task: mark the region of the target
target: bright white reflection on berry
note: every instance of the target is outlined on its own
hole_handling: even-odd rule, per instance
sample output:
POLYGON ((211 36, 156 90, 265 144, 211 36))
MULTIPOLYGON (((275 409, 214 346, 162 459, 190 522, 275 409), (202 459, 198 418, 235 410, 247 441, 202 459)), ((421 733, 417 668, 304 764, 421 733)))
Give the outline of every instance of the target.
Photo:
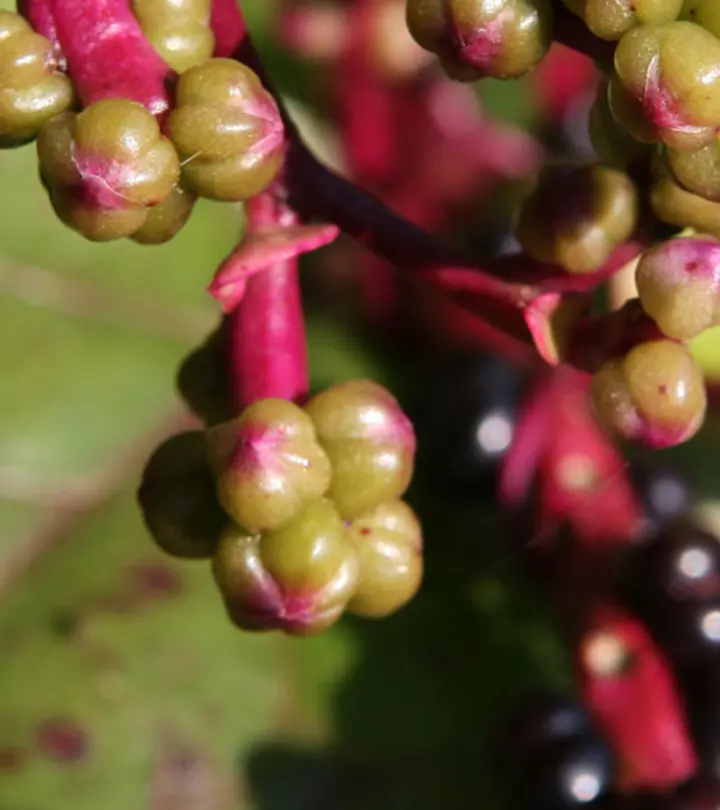
POLYGON ((570 784, 570 792, 573 798, 578 802, 586 803, 591 802, 599 796, 601 789, 601 785, 600 780, 596 774, 584 772, 572 776, 570 784))
POLYGON ((689 549, 681 554, 678 564, 680 570, 683 575, 690 579, 699 579, 705 577, 709 573, 711 566, 711 560, 705 551, 700 549, 689 549))
POLYGON ((511 443, 513 435, 513 426, 509 416, 504 412, 498 411, 487 414, 478 425, 476 429, 476 441, 483 452, 489 454, 499 454, 507 450, 511 443))
POLYGON ((703 617, 701 626, 703 634, 711 641, 720 641, 720 610, 711 610, 703 617))

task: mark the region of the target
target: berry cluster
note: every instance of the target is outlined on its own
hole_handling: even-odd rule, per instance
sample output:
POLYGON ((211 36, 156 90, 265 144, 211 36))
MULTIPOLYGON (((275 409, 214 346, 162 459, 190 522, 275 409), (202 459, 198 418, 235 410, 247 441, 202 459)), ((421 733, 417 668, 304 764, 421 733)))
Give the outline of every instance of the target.
MULTIPOLYGON (((599 417, 623 437, 661 447, 681 442, 693 436, 703 422, 706 404, 701 372, 682 343, 720 322, 715 310, 720 229, 720 140, 720 87, 717 67, 720 62, 720 17, 715 0, 655 0, 651 2, 588 0, 563 0, 569 11, 581 19, 598 44, 606 41, 609 49, 597 54, 597 65, 604 75, 589 120, 589 135, 603 163, 577 164, 568 162, 546 165, 517 214, 516 236, 526 254, 539 262, 561 266, 567 273, 591 273, 606 265, 614 250, 645 226, 648 210, 658 219, 678 228, 695 229, 708 236, 676 238, 658 245, 643 255, 637 269, 637 289, 642 310, 657 324, 658 333, 642 345, 625 346, 598 369, 593 388, 599 417)), ((418 44, 437 54, 443 67, 453 78, 510 77, 529 72, 545 54, 553 37, 553 6, 543 0, 469 1, 407 0, 407 22, 418 44)))
POLYGON ((0 143, 8 148, 36 139, 40 176, 58 218, 93 242, 128 237, 142 244, 158 244, 170 240, 188 220, 196 197, 233 202, 244 201, 267 188, 279 172, 283 155, 283 128, 275 102, 251 69, 233 59, 213 57, 215 40, 210 24, 210 1, 136 0, 126 26, 109 31, 95 50, 107 50, 106 58, 124 44, 122 37, 145 37, 155 50, 159 74, 155 96, 144 98, 142 85, 123 93, 85 76, 82 68, 66 73, 53 41, 35 32, 20 14, 0 11, 0 143))
POLYGON ((241 628, 251 630, 279 629, 299 636, 319 632, 335 622, 344 611, 367 617, 384 617, 400 609, 419 589, 423 572, 421 527, 411 508, 401 500, 411 480, 415 449, 415 431, 395 400, 382 386, 364 380, 341 383, 315 395, 302 408, 285 399, 268 398, 256 401, 235 418, 212 425, 205 433, 198 431, 172 437, 156 451, 146 467, 139 496, 147 527, 162 550, 184 559, 213 557, 213 572, 231 619, 241 628))

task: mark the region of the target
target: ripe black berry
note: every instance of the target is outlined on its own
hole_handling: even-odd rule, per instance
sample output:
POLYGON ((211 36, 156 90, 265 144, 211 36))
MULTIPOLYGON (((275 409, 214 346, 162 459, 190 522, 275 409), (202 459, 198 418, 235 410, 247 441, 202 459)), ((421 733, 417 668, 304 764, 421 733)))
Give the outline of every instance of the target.
POLYGON ((614 763, 612 753, 604 741, 597 735, 588 732, 553 742, 539 752, 529 761, 521 765, 517 772, 519 777, 517 791, 518 806, 557 810, 561 808, 574 808, 594 802, 611 788, 614 776, 614 763))
POLYGON ((496 357, 480 354, 463 354, 447 358, 430 370, 426 378, 421 381, 417 400, 415 421, 419 437, 418 460, 421 467, 433 481, 454 494, 476 497, 493 489, 499 465, 512 440, 522 381, 520 373, 496 357))
POLYGON ((630 473, 643 510, 647 532, 656 532, 669 520, 682 516, 692 504, 693 493, 690 483, 680 471, 666 464, 662 464, 653 459, 652 461, 638 461, 631 464, 630 473))

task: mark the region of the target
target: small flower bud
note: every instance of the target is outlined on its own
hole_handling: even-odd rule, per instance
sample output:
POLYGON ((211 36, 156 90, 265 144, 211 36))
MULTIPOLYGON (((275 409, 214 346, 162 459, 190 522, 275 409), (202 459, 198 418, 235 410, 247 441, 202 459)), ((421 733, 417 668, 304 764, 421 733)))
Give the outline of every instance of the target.
POLYGON ((408 29, 420 46, 438 55, 450 77, 470 81, 489 76, 506 79, 523 76, 539 63, 549 49, 552 39, 552 6, 547 0, 409 0, 406 15, 408 29))
POLYGON ((281 166, 284 152, 284 129, 276 103, 251 69, 232 59, 215 58, 190 69, 180 77, 176 90, 176 109, 172 111, 167 120, 168 131, 182 159, 182 171, 185 185, 197 195, 225 201, 243 201, 265 190, 275 178, 281 166))
POLYGON ((104 241, 130 236, 145 224, 150 207, 164 200, 174 189, 179 179, 180 170, 178 157, 170 141, 161 135, 157 121, 141 104, 124 99, 107 99, 91 105, 78 114, 68 112, 53 118, 43 129, 38 138, 37 147, 41 173, 50 193, 51 202, 61 220, 91 240, 104 241))
POLYGON ((308 505, 327 491, 331 481, 331 466, 327 455, 318 442, 312 420, 303 410, 289 401, 280 399, 266 399, 253 403, 237 418, 211 428, 207 434, 208 453, 217 481, 218 499, 225 510, 240 526, 252 533, 277 529, 295 517, 308 505))
POLYGON ((412 478, 416 442, 412 424, 395 399, 385 388, 366 380, 358 380, 338 384, 315 396, 306 404, 306 411, 314 422, 319 440, 332 462, 332 481, 328 494, 344 519, 353 519, 387 501, 402 497, 412 478))
POLYGON ((267 630, 278 629, 293 635, 310 635, 325 629, 339 619, 356 587, 358 571, 357 556, 345 525, 330 501, 319 498, 280 529, 262 534, 247 534, 237 527, 229 527, 224 534, 213 562, 213 572, 231 618, 239 627, 249 630, 267 630))
POLYGON ((358 553, 359 563, 359 577, 355 592, 348 605, 348 611, 360 616, 377 618, 384 617, 396 612, 414 597, 420 588, 423 572, 422 541, 421 527, 412 509, 401 500, 379 505, 370 512, 364 514, 350 524, 349 531, 358 553))
POLYGON ((205 452, 204 435, 198 431, 173 436, 157 448, 146 465, 138 494, 138 498, 146 526, 160 548, 174 556, 184 558, 197 558, 210 557, 214 552, 227 519, 218 502, 215 492, 215 484, 205 452))
POLYGON ((536 188, 522 203, 516 228, 516 236, 528 255, 537 260, 560 265, 569 272, 582 273, 594 271, 606 261, 614 249, 631 235, 636 226, 638 214, 638 194, 629 176, 618 170, 597 164, 581 165, 557 164, 545 167, 540 174, 536 188))
POLYGON ((679 340, 690 340, 706 329, 720 323, 720 242, 714 238, 698 236, 672 238, 646 252, 641 259, 636 270, 636 283, 641 304, 646 313, 653 318, 664 334, 671 338, 679 340))
POLYGON ((595 375, 592 382, 592 398, 600 419, 625 439, 640 441, 657 449, 680 444, 693 436, 703 423, 706 407, 706 395, 702 371, 684 345, 668 340, 659 340, 636 345, 624 358, 608 361, 595 375))

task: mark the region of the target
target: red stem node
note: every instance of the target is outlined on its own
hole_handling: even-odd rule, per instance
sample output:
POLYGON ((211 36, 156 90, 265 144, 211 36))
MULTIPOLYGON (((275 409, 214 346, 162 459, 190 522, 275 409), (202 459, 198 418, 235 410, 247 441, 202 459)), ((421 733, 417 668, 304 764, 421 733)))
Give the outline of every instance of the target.
MULTIPOLYGON (((256 400, 272 397, 289 399, 295 401, 302 400, 308 394, 309 382, 305 329, 299 285, 297 258, 272 264, 249 279, 241 302, 231 315, 231 375, 233 394, 237 410, 242 410, 256 400)), ((247 206, 247 229, 259 229, 281 225, 293 225, 296 221, 286 208, 269 194, 263 194, 250 200, 247 206)))
POLYGON ((126 0, 49 0, 49 7, 55 19, 59 44, 67 60, 68 72, 74 83, 83 105, 87 106, 102 99, 113 98, 126 98, 143 104, 153 115, 160 116, 170 107, 166 81, 173 73, 146 39, 136 18, 126 0))

